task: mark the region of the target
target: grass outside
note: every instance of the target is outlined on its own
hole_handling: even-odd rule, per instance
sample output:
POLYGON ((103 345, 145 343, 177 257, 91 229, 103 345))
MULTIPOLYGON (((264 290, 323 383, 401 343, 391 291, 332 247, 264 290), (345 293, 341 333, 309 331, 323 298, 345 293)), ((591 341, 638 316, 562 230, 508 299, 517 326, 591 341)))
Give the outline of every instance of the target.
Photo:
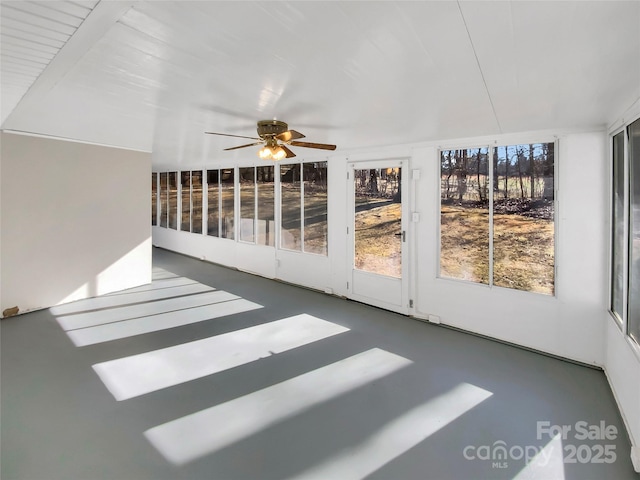
POLYGON ((387 201, 377 201, 369 202, 361 199, 356 201, 357 211, 355 215, 355 268, 369 272, 396 277, 401 277, 401 238, 395 235, 401 231, 401 204, 387 201))
MULTIPOLYGON (((554 291, 554 220, 534 218, 516 214, 494 214, 494 285, 552 295, 554 291)), ((488 283, 489 248, 488 239, 488 209, 483 209, 453 205, 443 205, 441 219, 441 275, 445 277, 488 283)))

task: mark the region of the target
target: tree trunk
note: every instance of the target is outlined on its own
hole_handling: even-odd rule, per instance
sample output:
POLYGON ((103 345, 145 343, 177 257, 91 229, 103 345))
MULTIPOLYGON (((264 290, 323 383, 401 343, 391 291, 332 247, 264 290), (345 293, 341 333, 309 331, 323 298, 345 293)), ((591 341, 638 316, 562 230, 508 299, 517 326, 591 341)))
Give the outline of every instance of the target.
POLYGON ((529 143, 529 153, 530 175, 530 197, 533 201, 535 197, 535 167, 534 160, 533 145, 529 143))

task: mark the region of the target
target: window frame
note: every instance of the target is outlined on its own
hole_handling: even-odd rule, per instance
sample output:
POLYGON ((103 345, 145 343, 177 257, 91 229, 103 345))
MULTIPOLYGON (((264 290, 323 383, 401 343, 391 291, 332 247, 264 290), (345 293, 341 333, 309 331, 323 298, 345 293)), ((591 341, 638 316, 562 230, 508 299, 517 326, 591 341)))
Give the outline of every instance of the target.
POLYGON ((295 162, 282 161, 277 163, 277 169, 275 174, 277 198, 276 201, 277 210, 276 214, 277 230, 276 244, 278 249, 283 251, 295 253, 325 257, 329 256, 329 180, 329 163, 328 159, 302 160, 295 162), (326 164, 327 178, 327 225, 326 248, 325 253, 321 253, 305 250, 305 200, 304 177, 304 164, 319 164, 326 164), (298 250, 282 247, 282 198, 281 167, 284 165, 299 165, 300 201, 300 249, 298 250))
POLYGON ((435 164, 437 183, 438 206, 436 268, 436 279, 440 281, 453 282, 475 286, 479 288, 504 290, 521 294, 533 294, 543 298, 557 299, 559 294, 558 281, 558 254, 559 230, 558 225, 559 217, 558 212, 559 198, 559 159, 560 149, 558 136, 543 136, 530 139, 518 137, 504 141, 495 140, 491 142, 481 143, 471 143, 447 144, 440 146, 436 149, 436 160, 435 164), (553 245, 554 251, 553 284, 553 293, 549 294, 527 290, 523 290, 495 285, 494 280, 494 201, 493 186, 494 171, 493 158, 495 149, 517 145, 540 144, 547 144, 554 143, 554 169, 553 201, 554 211, 553 219, 554 233, 553 245), (441 271, 442 238, 441 223, 442 200, 441 191, 441 155, 442 151, 482 149, 486 147, 488 151, 489 191, 489 263, 488 267, 489 273, 489 280, 488 284, 468 280, 442 276, 441 271))
POLYGON ((628 140, 627 125, 625 124, 609 133, 609 155, 610 159, 609 178, 609 186, 610 190, 609 201, 611 202, 609 210, 609 250, 608 254, 609 272, 608 310, 611 316, 620 330, 626 334, 627 328, 628 304, 628 278, 629 270, 628 266, 629 236, 629 194, 630 186, 628 154, 628 140), (614 288, 613 263, 613 240, 615 232, 614 215, 614 204, 613 199, 614 193, 614 174, 613 170, 614 158, 613 152, 614 146, 614 137, 622 133, 623 143, 622 161, 623 179, 622 183, 623 191, 623 209, 622 216, 623 228, 622 255, 623 259, 622 272, 622 298, 623 302, 622 315, 618 315, 613 309, 613 292, 614 288))

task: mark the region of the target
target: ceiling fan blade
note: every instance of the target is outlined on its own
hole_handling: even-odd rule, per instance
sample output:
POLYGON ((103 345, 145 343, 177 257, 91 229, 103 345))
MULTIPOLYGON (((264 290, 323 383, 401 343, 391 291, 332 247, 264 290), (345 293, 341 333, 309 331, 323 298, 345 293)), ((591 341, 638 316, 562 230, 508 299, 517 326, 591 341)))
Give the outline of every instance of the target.
POLYGON ((257 140, 261 140, 261 139, 257 137, 253 137, 237 135, 227 134, 223 133, 211 132, 203 132, 206 134, 210 134, 215 135, 232 137, 239 138, 243 138, 257 140))
POLYGON ((289 142, 289 141, 301 138, 305 138, 305 135, 301 134, 301 133, 294 130, 289 130, 277 135, 276 134, 276 138, 284 142, 289 142))
POLYGON ((289 144, 292 146, 311 148, 321 149, 328 150, 334 150, 336 149, 336 145, 325 144, 306 142, 291 141, 289 144))
POLYGON ((284 158, 291 158, 296 156, 286 145, 282 145, 281 143, 280 147, 286 152, 286 157, 284 158))
POLYGON ((223 150, 227 151, 232 150, 249 147, 263 144, 263 142, 256 142, 258 143, 253 143, 239 146, 227 148, 223 150))

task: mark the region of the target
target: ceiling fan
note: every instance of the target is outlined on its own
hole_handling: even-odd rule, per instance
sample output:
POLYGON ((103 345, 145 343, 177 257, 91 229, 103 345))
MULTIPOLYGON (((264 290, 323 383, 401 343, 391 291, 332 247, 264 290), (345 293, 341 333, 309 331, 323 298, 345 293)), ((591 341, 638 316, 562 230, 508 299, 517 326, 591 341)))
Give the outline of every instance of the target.
POLYGON ((275 120, 262 120, 257 122, 257 129, 258 137, 253 137, 212 132, 204 132, 207 134, 252 139, 258 142, 223 149, 227 151, 259 145, 264 145, 257 154, 264 159, 280 160, 284 158, 291 158, 297 156, 287 147, 290 146, 312 148, 328 150, 336 150, 336 145, 296 141, 306 136, 294 130, 289 130, 286 122, 275 120))

